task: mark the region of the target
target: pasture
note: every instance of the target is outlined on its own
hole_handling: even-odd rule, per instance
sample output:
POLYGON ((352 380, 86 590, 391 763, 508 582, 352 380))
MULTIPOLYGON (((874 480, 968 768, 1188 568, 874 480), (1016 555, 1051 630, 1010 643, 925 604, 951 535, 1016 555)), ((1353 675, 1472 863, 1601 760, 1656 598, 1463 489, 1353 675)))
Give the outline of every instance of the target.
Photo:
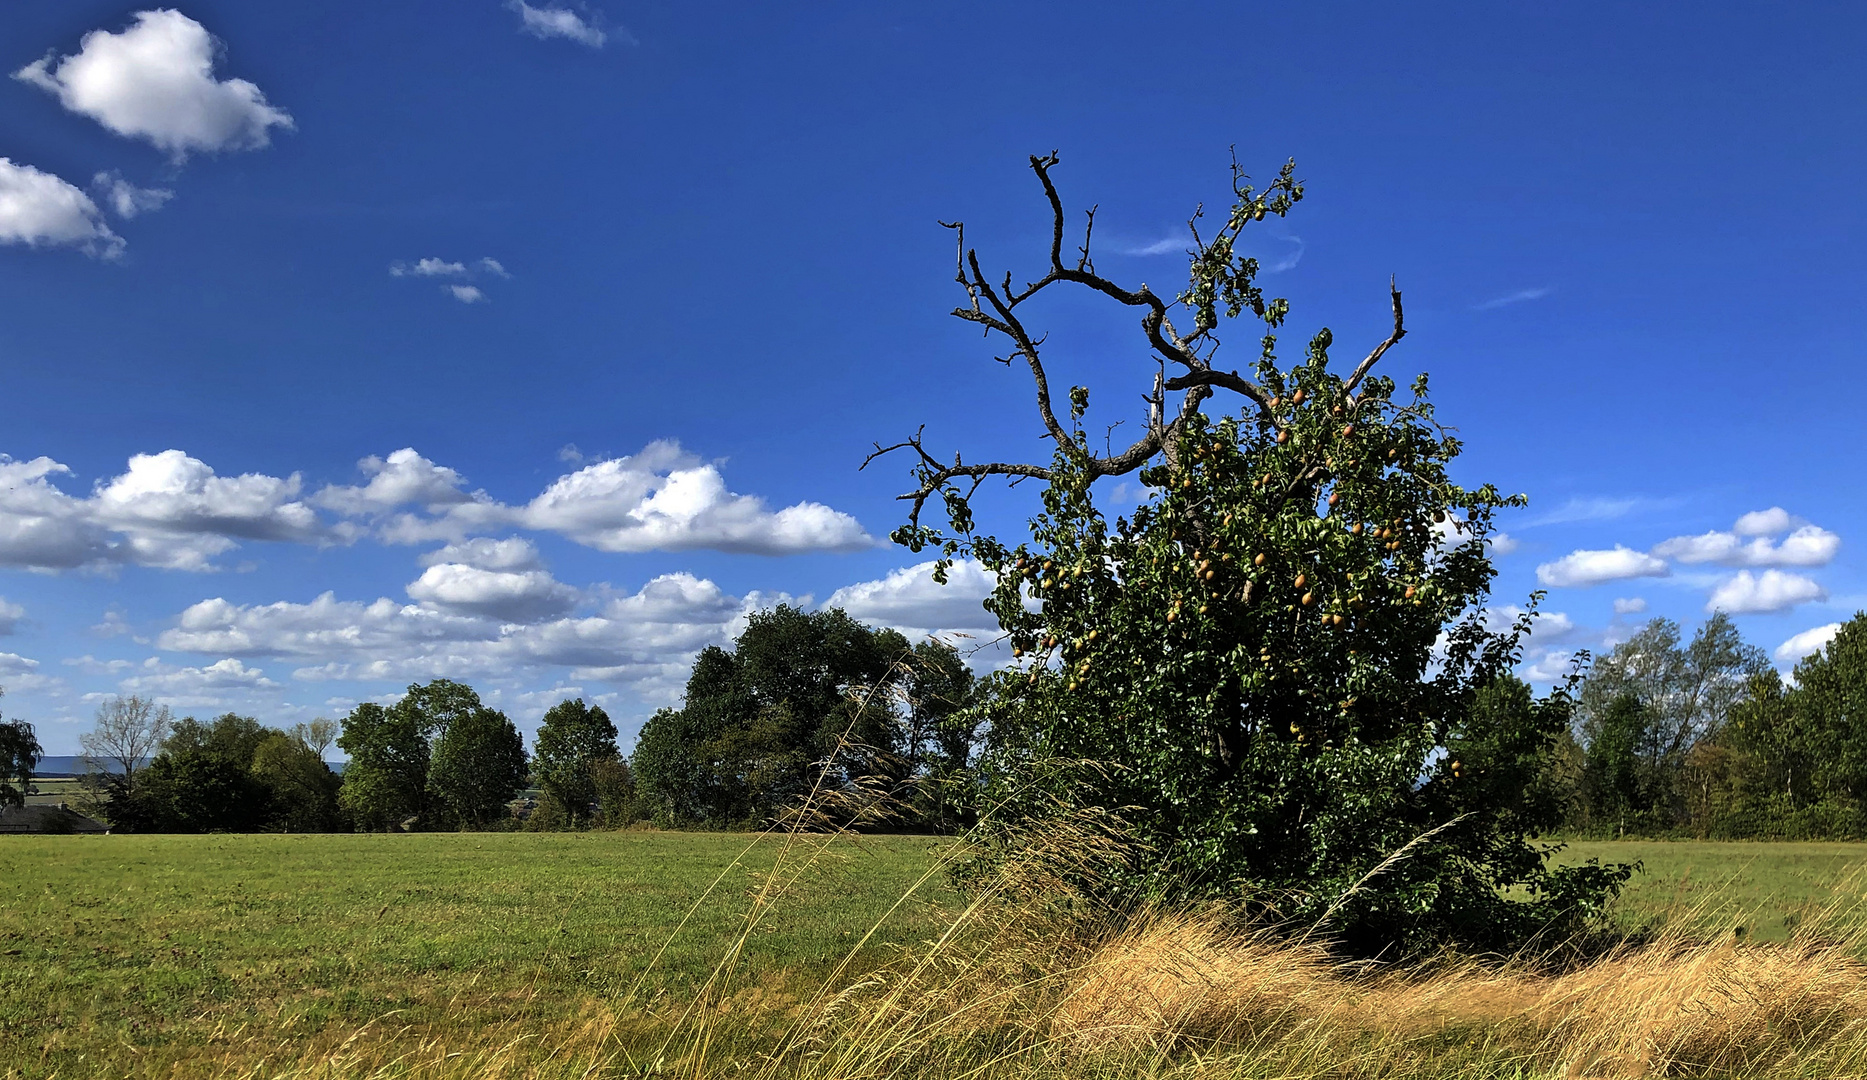
MULTIPOLYGON (((10 888, 0 912, 0 1076, 513 1076, 656 1073, 657 1030, 696 1029, 689 1008, 735 941, 745 948, 734 980, 708 990, 707 1061, 734 1060, 827 982, 840 988, 939 935, 958 907, 938 878, 920 883, 940 842, 919 836, 842 839, 791 848, 777 877, 768 877, 783 841, 725 834, 628 833, 12 837, 0 846, 0 877, 10 888), (748 934, 746 916, 761 888, 781 893, 748 934), (865 930, 880 929, 851 969, 835 970, 865 930)), ((1851 925, 1867 865, 1867 845, 1634 843, 1574 843, 1562 857, 1644 861, 1619 915, 1629 925, 1672 919, 1716 940, 1740 920, 1758 939, 1776 939, 1825 910, 1851 925)), ((1506 1024, 1478 1024, 1452 1016, 1428 1030, 1334 1033, 1308 1018, 1310 1042, 1228 1060, 1224 1075, 1545 1076, 1534 1040, 1506 1024)), ((1300 1001, 1331 975, 1310 970, 1308 990, 1270 995, 1300 1001)), ((958 1001, 986 1000, 976 967, 958 1001)), ((1385 992, 1331 984, 1344 997, 1385 992)), ((927 990, 928 1009, 958 1007, 927 990)), ((1787 1075, 1849 1075, 1798 1066, 1787 1075)), ((1252 970, 1298 971, 1280 960, 1252 970)))
MULTIPOLYGON (((385 1020, 417 1034, 434 1028, 565 1021, 641 986, 645 1001, 679 1001, 705 981, 733 939, 782 842, 739 835, 601 832, 552 834, 280 835, 8 837, 0 845, 0 876, 9 891, 0 924, 0 1076, 164 1074, 167 1064, 199 1058, 237 1032, 265 1031, 274 1060, 325 1035, 385 1020)), ((756 973, 749 991, 779 997, 820 981, 860 934, 880 919, 930 863, 928 837, 838 840, 819 852, 792 851, 788 864, 803 874, 746 942, 745 964, 756 973)), ((942 919, 924 903, 909 903, 884 922, 875 955, 926 936, 942 919)))

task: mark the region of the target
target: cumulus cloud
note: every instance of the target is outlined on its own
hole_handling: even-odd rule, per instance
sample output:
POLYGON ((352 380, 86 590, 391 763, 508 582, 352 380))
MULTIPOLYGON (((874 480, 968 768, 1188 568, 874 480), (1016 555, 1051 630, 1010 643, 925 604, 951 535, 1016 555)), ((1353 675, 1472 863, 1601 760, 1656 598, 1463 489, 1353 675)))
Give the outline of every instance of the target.
POLYGON ((449 262, 436 257, 421 258, 413 265, 397 262, 390 265, 390 274, 397 277, 410 276, 431 277, 464 276, 467 271, 465 264, 458 262, 449 262))
POLYGON ((137 12, 131 26, 117 33, 99 30, 85 35, 76 54, 59 58, 53 53, 17 71, 14 78, 52 93, 68 110, 88 116, 119 135, 146 140, 180 160, 190 152, 253 149, 267 146, 272 128, 292 129, 292 117, 269 104, 257 85, 242 79, 217 80, 213 71, 219 44, 201 24, 173 9, 137 12))
POLYGON ((142 213, 158 210, 174 197, 174 192, 166 189, 144 188, 132 184, 115 171, 95 173, 91 188, 105 204, 118 216, 126 219, 133 218, 142 213))
POLYGON ((562 38, 578 42, 592 48, 601 48, 608 38, 605 32, 586 18, 567 8, 552 6, 535 7, 522 0, 509 0, 507 7, 520 15, 522 31, 540 39, 562 38))
POLYGON ((265 676, 261 669, 250 667, 237 658, 226 658, 204 667, 162 668, 123 680, 120 688, 129 693, 170 699, 173 704, 216 704, 221 700, 217 692, 278 688, 279 684, 265 676))
POLYGON ((471 263, 447 260, 439 257, 424 257, 411 264, 399 261, 390 264, 389 273, 394 277, 438 278, 442 279, 455 278, 462 280, 442 284, 440 290, 463 303, 470 304, 488 302, 490 298, 481 287, 467 282, 476 277, 493 277, 508 279, 512 276, 499 261, 490 257, 483 257, 471 263))
POLYGON ((453 563, 463 564, 485 570, 502 571, 523 571, 543 568, 536 547, 524 538, 514 537, 495 540, 481 537, 451 544, 422 556, 419 560, 424 567, 453 563))
POLYGON ((1772 569, 1754 576, 1748 571, 1743 571, 1718 586, 1713 592, 1705 607, 1706 612, 1722 610, 1733 614, 1771 613, 1784 611, 1802 603, 1825 599, 1826 591, 1817 582, 1802 576, 1772 569))
POLYGON ((556 532, 590 548, 617 553, 703 549, 762 554, 859 550, 875 544, 853 517, 815 502, 802 502, 773 512, 761 498, 730 492, 717 468, 685 452, 673 441, 657 441, 636 455, 596 462, 560 478, 514 515, 518 523, 533 529, 556 532))
POLYGON ((32 247, 72 246, 98 257, 115 258, 123 252, 126 243, 107 226, 95 202, 80 189, 55 175, 0 157, 0 244, 21 244, 32 247))
POLYGON ((1840 545, 1840 536, 1811 524, 1797 521, 1779 507, 1743 515, 1730 532, 1710 531, 1700 535, 1676 537, 1662 542, 1651 549, 1654 555, 1688 564, 1711 563, 1736 567, 1792 566, 1805 567, 1825 566, 1834 559, 1840 545), (1770 539, 1785 532, 1789 533, 1778 542, 1770 539))
POLYGON ((996 630, 997 619, 983 608, 982 601, 992 593, 996 583, 989 571, 975 560, 960 560, 948 569, 948 584, 940 585, 932 579, 933 560, 892 571, 882 578, 845 586, 835 591, 826 602, 826 607, 839 608, 863 622, 895 628, 914 637, 945 630, 996 630))
POLYGON ((542 569, 512 570, 487 569, 467 564, 447 562, 429 566, 416 581, 407 586, 407 595, 419 602, 450 612, 487 616, 507 622, 535 622, 567 613, 575 605, 579 591, 555 580, 549 572, 542 569))
POLYGON ((462 490, 465 482, 458 472, 430 461, 411 448, 402 448, 382 457, 371 455, 358 461, 358 468, 370 480, 362 486, 328 486, 320 490, 312 500, 318 505, 348 515, 361 515, 384 512, 411 505, 430 509, 467 500, 470 496, 462 490))
POLYGON ((1551 587, 1588 587, 1613 581, 1650 576, 1667 576, 1670 572, 1665 562, 1648 554, 1618 545, 1610 550, 1577 550, 1558 560, 1537 566, 1537 578, 1543 585, 1551 587))
POLYGON ((125 563, 195 571, 213 569, 213 558, 237 547, 242 540, 305 541, 322 539, 328 532, 310 507, 298 499, 301 483, 297 474, 284 478, 255 474, 221 477, 208 465, 176 449, 132 457, 124 473, 98 485, 88 498, 70 496, 53 485, 50 478, 71 472, 67 467, 44 456, 24 463, 0 456, 0 565, 52 570, 125 563))
MULTIPOLYGON (((88 496, 69 494, 55 483, 71 469, 45 456, 22 462, 0 454, 0 565, 50 571, 130 565, 197 571, 217 569, 216 559, 250 541, 327 544, 348 543, 367 533, 390 543, 465 542, 476 535, 525 529, 556 533, 586 546, 616 553, 707 549, 772 555, 865 549, 875 543, 852 516, 806 501, 774 511, 760 498, 730 491, 715 465, 702 463, 672 443, 655 443, 636 456, 594 462, 560 478, 527 504, 507 505, 466 487, 462 475, 407 448, 359 462, 363 484, 329 485, 307 497, 299 474, 219 476, 212 467, 178 449, 132 456, 124 473, 96 484, 88 496), (340 516, 335 522, 318 514, 320 508, 340 516)), ((516 568, 451 557, 445 560, 484 570, 507 571, 516 568)))
POLYGON ((1799 522, 1782 507, 1772 507, 1766 510, 1749 512, 1740 517, 1732 530, 1740 536, 1775 536, 1784 533, 1799 522))
POLYGON ((1838 621, 1798 633, 1781 644, 1774 652, 1775 659, 1781 663, 1793 663, 1824 648, 1835 638, 1842 626, 1838 621))
POLYGON ((1616 598, 1613 602, 1613 611, 1618 615, 1645 613, 1648 605, 1644 598, 1633 597, 1631 598, 1616 598))
POLYGON ((634 685, 638 693, 666 698, 677 692, 695 653, 706 645, 728 643, 749 612, 789 597, 731 596, 710 581, 678 573, 659 576, 634 593, 609 597, 591 614, 525 623, 419 603, 341 601, 328 592, 307 603, 237 605, 219 597, 193 604, 157 639, 160 648, 189 653, 241 657, 281 656, 305 664, 292 673, 298 681, 357 680, 405 681, 438 677, 485 678, 556 667, 571 667, 573 677, 634 685))

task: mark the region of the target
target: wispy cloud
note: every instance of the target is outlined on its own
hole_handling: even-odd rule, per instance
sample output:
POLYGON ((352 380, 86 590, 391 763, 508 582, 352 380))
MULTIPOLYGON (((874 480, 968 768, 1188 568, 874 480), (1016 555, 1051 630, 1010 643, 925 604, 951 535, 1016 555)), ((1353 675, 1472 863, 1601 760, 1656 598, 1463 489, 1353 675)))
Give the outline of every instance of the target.
POLYGON ((1301 237, 1292 234, 1276 238, 1295 245, 1295 249, 1266 268, 1267 273, 1280 273, 1294 268, 1300 261, 1306 249, 1305 243, 1301 237))
POLYGON ((1482 311, 1492 310, 1514 304, 1542 299, 1552 294, 1553 289, 1549 287, 1538 287, 1521 290, 1477 304, 1473 310, 1482 311))
MULTIPOLYGON (((509 0, 507 7, 521 16, 521 31, 541 39, 562 38, 578 42, 592 48, 601 48, 609 38, 594 17, 586 17, 567 8, 554 6, 534 7, 522 0, 509 0)), ((634 43, 624 30, 621 37, 630 44, 634 43)))
POLYGON ((1140 257, 1182 253, 1190 247, 1189 239, 1169 236, 1146 244, 1113 245, 1112 251, 1119 255, 1140 257))
POLYGON ((1637 497, 1588 496, 1571 498, 1560 506, 1517 527, 1524 528, 1548 525, 1611 520, 1621 518, 1647 505, 1649 500, 1637 497))

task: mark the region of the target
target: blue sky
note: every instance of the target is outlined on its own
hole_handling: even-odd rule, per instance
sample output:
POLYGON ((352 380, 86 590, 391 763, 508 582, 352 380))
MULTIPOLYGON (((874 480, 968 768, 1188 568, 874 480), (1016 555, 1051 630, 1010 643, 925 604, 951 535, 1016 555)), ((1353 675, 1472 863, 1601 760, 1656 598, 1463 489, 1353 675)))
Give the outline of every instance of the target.
MULTIPOLYGON (((957 321, 947 219, 962 218, 987 263, 1025 271, 1041 258, 1047 217, 1025 156, 1055 148, 1070 206, 1097 205, 1098 268, 1124 281, 1178 287, 1188 212, 1224 202, 1229 147, 1259 176, 1294 156, 1309 193, 1294 215, 1251 236, 1300 338, 1326 324, 1347 361, 1383 336, 1388 275, 1407 293, 1410 335, 1383 363, 1397 379, 1430 370, 1441 414, 1468 442, 1461 478, 1528 493, 1532 507, 1506 519, 1496 604, 1551 590, 1525 670, 1545 678, 1576 648, 1602 649, 1657 614, 1693 624, 1718 605, 1785 664, 1866 603, 1857 378, 1863 334, 1863 13, 1853 5, 1020 5, 508 3, 135 6, 20 0, 0 11, 0 338, 0 630, 0 709, 35 722, 49 753, 71 753, 102 696, 135 691, 199 716, 232 709, 285 725, 443 675, 468 680, 527 729, 562 695, 602 700, 628 730, 677 695, 693 650, 728 638, 745 611, 787 597, 914 630, 984 633, 976 574, 942 592, 880 538, 900 521, 898 467, 856 471, 867 447, 926 426, 930 446, 977 455, 1041 455, 1025 384, 957 321)), ((1137 422, 1151 371, 1128 316, 1069 300, 1047 309, 1057 381, 1094 387, 1091 423, 1137 422)), ((1029 489, 985 500, 988 523, 1013 531, 1032 504, 1029 489)))

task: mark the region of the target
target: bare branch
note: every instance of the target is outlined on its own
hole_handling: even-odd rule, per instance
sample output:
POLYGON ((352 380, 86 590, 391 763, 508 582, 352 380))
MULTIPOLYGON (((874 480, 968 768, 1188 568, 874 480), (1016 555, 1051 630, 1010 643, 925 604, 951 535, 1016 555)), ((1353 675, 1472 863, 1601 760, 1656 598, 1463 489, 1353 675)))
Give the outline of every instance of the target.
POLYGON ((1394 320, 1392 333, 1382 342, 1357 366, 1343 385, 1342 392, 1344 399, 1352 394, 1360 382, 1387 350, 1405 336, 1402 302, 1402 296, 1394 280, 1390 278, 1391 301, 1394 320))

